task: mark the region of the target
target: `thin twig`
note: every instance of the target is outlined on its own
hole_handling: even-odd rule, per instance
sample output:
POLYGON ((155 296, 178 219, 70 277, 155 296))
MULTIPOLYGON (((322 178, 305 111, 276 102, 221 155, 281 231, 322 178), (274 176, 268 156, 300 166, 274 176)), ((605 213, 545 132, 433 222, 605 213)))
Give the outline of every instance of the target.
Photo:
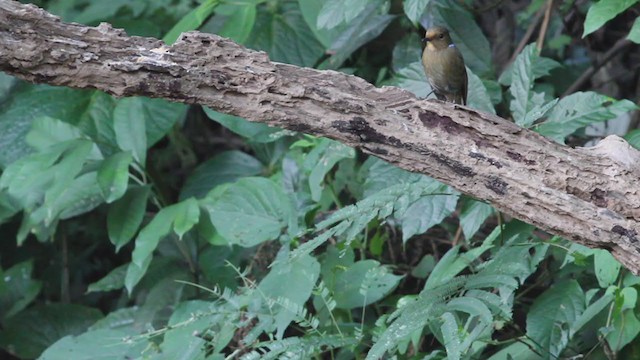
POLYGON ((544 17, 537 41, 537 46, 538 52, 539 54, 542 50, 544 43, 544 41, 548 27, 550 19, 551 11, 553 7, 553 0, 548 0, 545 12, 544 17))
POLYGON ((562 97, 566 96, 576 91, 582 87, 587 81, 591 79, 592 75, 598 70, 612 59, 616 54, 632 44, 632 42, 626 38, 622 38, 615 43, 604 55, 602 59, 597 64, 590 67, 563 93, 562 97))

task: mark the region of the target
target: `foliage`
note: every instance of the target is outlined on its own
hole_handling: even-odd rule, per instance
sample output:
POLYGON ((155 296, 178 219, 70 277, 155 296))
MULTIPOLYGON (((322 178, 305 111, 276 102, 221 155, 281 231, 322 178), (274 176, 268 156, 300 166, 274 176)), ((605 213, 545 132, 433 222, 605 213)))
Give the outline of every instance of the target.
MULTIPOLYGON (((637 294, 640 279, 621 267, 608 251, 590 249, 547 234, 515 219, 506 219, 489 204, 470 198, 431 178, 402 170, 334 141, 270 127, 209 109, 138 97, 117 99, 102 92, 27 84, 0 73, 0 235, 0 356, 30 359, 149 358, 211 359, 340 358, 484 359, 637 358, 639 328, 637 294)), ((581 38, 597 32, 609 47, 623 34, 640 43, 640 20, 630 15, 636 1, 556 2, 540 42, 526 46, 510 60, 513 49, 549 2, 533 1, 525 8, 514 8, 507 2, 497 2, 494 7, 478 8, 476 2, 445 0, 236 0, 40 1, 36 2, 66 20, 95 25, 103 21, 125 28, 129 34, 159 37, 172 44, 182 32, 197 29, 226 36, 251 48, 266 51, 272 60, 356 74, 378 85, 400 86, 423 98, 431 93, 420 63, 422 27, 435 23, 447 25, 468 66, 470 107, 502 116, 562 144, 585 145, 603 123, 614 124, 637 107, 627 99, 639 96, 619 81, 619 92, 598 93, 595 83, 560 97, 592 62, 583 54, 598 52, 597 46, 581 38), (492 27, 494 12, 513 15, 512 39, 492 27), (562 22, 578 14, 585 28, 574 29, 562 22), (626 28, 609 32, 613 25, 626 28)), ((640 149, 640 130, 629 128, 625 138, 640 149)), ((624 65, 625 55, 615 55, 612 60, 624 65)))

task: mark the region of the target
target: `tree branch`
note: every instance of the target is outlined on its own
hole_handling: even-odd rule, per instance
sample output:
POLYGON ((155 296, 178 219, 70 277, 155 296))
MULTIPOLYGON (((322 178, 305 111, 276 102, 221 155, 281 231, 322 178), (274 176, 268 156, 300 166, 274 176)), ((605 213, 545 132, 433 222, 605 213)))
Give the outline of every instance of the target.
POLYGON ((417 100, 412 93, 393 87, 377 88, 360 78, 333 71, 324 71, 271 62, 265 53, 248 50, 226 39, 213 35, 194 32, 185 34, 171 47, 155 39, 129 36, 107 24, 93 27, 65 23, 40 8, 8 0, 0 0, 0 70, 29 81, 80 88, 95 88, 117 96, 140 95, 208 106, 222 112, 292 130, 332 138, 393 163, 402 168, 431 176, 465 193, 489 202, 499 210, 550 232, 591 247, 608 248, 628 269, 640 274, 640 198, 638 154, 623 141, 611 138, 595 149, 572 149, 558 144, 501 118, 462 106, 434 101, 417 100))

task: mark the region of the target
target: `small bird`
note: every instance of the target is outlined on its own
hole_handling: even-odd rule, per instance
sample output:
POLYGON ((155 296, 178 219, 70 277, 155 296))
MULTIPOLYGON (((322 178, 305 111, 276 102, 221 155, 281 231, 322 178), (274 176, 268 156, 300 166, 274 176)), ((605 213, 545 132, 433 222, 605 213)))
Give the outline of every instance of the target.
POLYGON ((429 82, 435 94, 438 99, 459 104, 466 105, 467 95, 467 75, 463 57, 450 38, 449 31, 443 27, 437 26, 427 29, 425 37, 422 41, 427 43, 422 56, 422 63, 429 82))

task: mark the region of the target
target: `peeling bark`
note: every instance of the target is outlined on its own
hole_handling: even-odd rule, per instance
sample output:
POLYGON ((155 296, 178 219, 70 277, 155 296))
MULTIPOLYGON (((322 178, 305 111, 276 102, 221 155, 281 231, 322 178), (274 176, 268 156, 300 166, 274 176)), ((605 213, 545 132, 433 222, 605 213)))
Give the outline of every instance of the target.
POLYGON ((462 106, 434 101, 419 100, 411 93, 395 87, 377 88, 360 78, 333 71, 323 71, 271 62, 265 53, 248 50, 225 38, 196 32, 185 33, 173 46, 167 46, 157 39, 129 36, 107 24, 94 27, 65 23, 40 8, 8 0, 0 0, 0 70, 29 81, 80 88, 98 89, 117 96, 142 95, 186 103, 205 105, 222 112, 296 131, 332 138, 393 163, 402 168, 431 176, 469 195, 489 202, 499 210, 555 234, 590 247, 609 249, 625 266, 636 274, 640 273, 640 194, 638 154, 623 141, 615 141, 596 150, 574 149, 558 144, 501 118, 462 106), (630 154, 622 159, 615 155, 622 151, 630 154))

